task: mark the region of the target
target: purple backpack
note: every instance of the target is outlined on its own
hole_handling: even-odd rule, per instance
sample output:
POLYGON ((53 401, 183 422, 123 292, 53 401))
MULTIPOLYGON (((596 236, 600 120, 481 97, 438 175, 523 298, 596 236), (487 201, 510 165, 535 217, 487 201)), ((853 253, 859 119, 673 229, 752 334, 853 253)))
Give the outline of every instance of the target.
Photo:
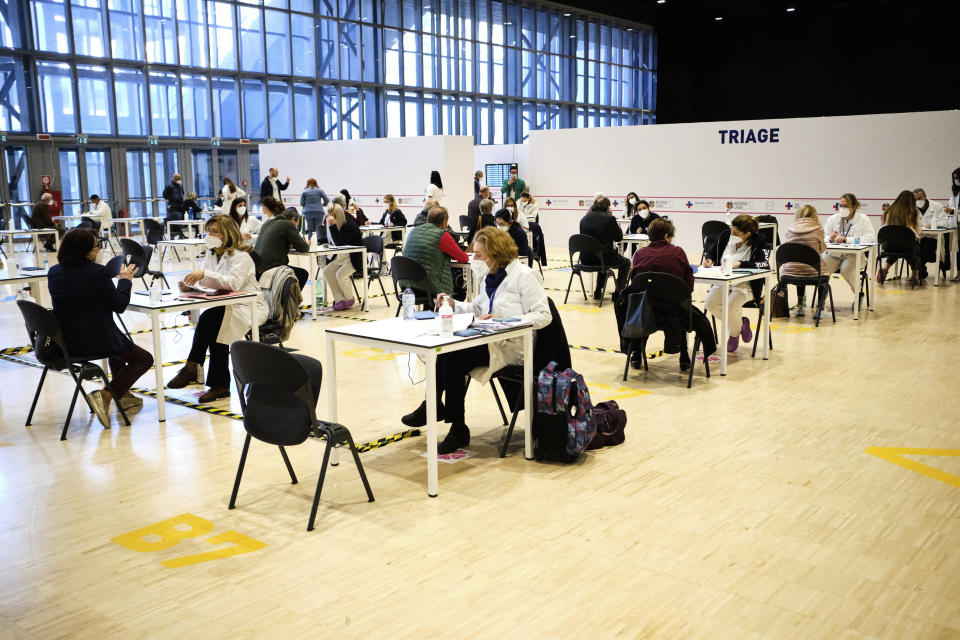
POLYGON ((581 375, 569 368, 557 372, 557 362, 551 362, 540 373, 537 383, 537 406, 533 418, 534 459, 573 463, 588 446, 595 436, 596 426, 592 418, 593 408, 588 389, 581 375))

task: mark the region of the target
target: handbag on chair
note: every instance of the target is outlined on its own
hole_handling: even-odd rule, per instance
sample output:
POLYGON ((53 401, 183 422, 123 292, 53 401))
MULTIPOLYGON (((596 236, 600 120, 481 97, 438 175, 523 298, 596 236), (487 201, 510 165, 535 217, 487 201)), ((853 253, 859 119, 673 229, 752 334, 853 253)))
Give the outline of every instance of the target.
POLYGON ((647 298, 647 290, 639 294, 629 294, 622 332, 622 338, 633 339, 643 338, 659 331, 651 300, 647 298))

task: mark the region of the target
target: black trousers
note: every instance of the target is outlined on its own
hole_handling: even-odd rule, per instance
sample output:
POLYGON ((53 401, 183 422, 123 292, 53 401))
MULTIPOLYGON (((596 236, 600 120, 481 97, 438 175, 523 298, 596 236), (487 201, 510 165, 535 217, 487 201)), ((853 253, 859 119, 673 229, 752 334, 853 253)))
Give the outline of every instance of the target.
POLYGON ((474 368, 489 365, 489 350, 487 345, 482 345, 447 354, 442 354, 437 357, 436 366, 436 390, 438 399, 443 395, 445 421, 453 423, 463 423, 465 411, 464 404, 467 385, 467 374, 474 368))
POLYGON ((126 394, 135 382, 150 369, 154 361, 153 356, 145 350, 131 343, 124 351, 113 354, 109 357, 109 363, 112 375, 111 384, 115 393, 120 397, 126 394))
MULTIPOLYGON (((628 283, 630 270, 632 265, 631 260, 619 254, 615 254, 611 253, 604 256, 604 261, 609 268, 616 269, 617 273, 615 284, 617 292, 622 291, 628 283)), ((596 282, 595 292, 594 293, 595 297, 599 297, 603 280, 598 276, 596 282)))
POLYGON ((290 266, 298 280, 301 291, 303 289, 309 277, 309 272, 301 267, 290 266))
POLYGON ((223 321, 225 308, 221 306, 207 309, 200 314, 195 330, 191 349, 187 361, 203 365, 208 350, 210 357, 206 381, 207 387, 230 387, 229 364, 229 346, 216 341, 219 332, 223 321))

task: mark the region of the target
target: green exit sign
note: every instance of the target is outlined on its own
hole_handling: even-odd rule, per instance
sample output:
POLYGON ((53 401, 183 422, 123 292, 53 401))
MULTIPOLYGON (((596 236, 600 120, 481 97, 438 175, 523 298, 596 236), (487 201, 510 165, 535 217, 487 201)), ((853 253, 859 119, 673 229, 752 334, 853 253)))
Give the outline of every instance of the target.
POLYGON ((88 143, 88 136, 85 134, 76 134, 76 140, 77 144, 84 144, 84 145, 88 143))
POLYGON ((156 136, 149 136, 148 139, 148 144, 154 146, 158 146, 159 144, 159 138, 156 136))
POLYGON ((216 137, 211 139, 211 146, 214 147, 220 147, 221 145, 221 139, 218 137, 216 137))
POLYGON ((0 142, 7 142, 7 134, 5 133, 0 133, 0 142))

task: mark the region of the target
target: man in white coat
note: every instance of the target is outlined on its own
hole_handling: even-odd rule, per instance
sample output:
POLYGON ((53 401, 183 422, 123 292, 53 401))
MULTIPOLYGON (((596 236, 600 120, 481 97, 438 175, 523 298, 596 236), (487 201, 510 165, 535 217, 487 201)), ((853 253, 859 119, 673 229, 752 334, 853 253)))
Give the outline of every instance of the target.
MULTIPOLYGON (((840 243, 853 242, 858 238, 862 244, 874 243, 876 235, 872 224, 866 215, 859 212, 859 202, 851 203, 845 196, 840 199, 840 210, 829 218, 824 227, 824 233, 828 243, 840 243)), ((856 296, 859 290, 856 256, 847 254, 833 254, 828 249, 823 256, 826 274, 831 274, 839 271, 856 296)))

